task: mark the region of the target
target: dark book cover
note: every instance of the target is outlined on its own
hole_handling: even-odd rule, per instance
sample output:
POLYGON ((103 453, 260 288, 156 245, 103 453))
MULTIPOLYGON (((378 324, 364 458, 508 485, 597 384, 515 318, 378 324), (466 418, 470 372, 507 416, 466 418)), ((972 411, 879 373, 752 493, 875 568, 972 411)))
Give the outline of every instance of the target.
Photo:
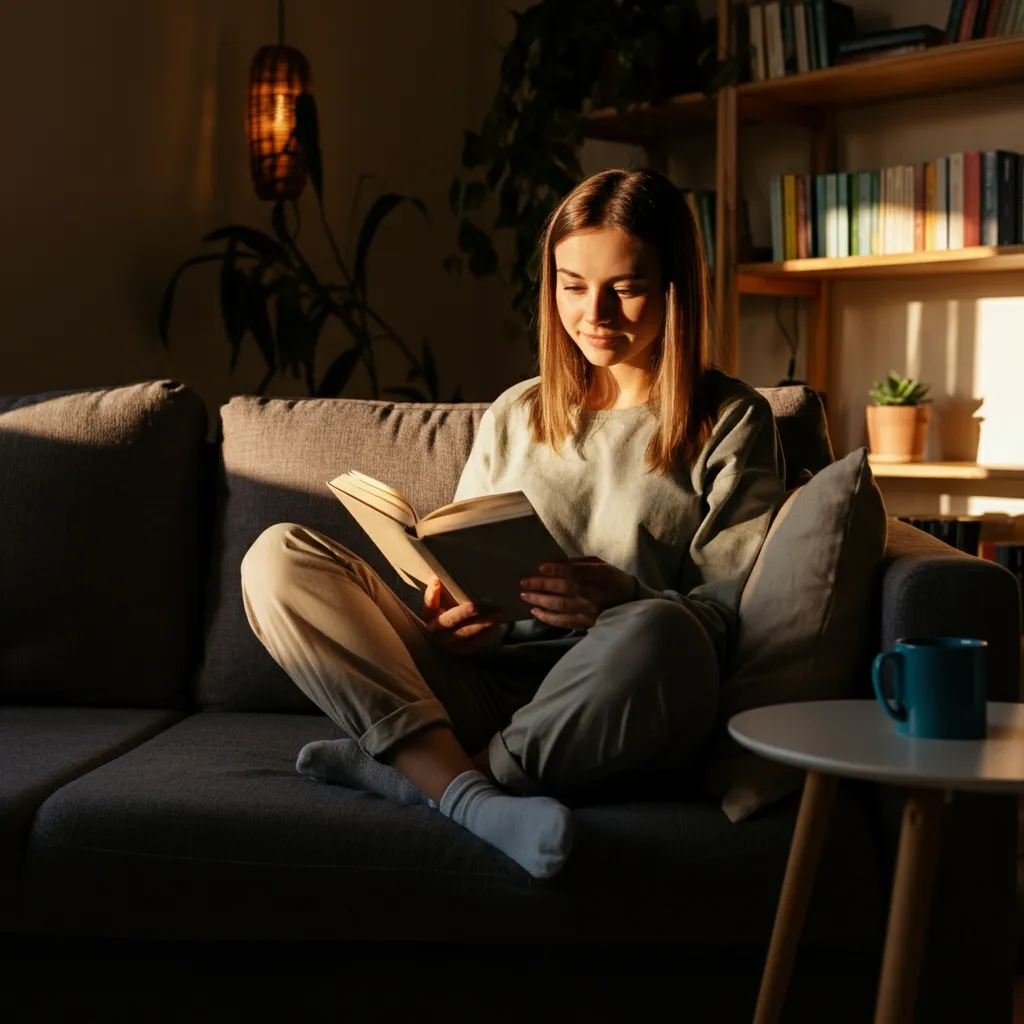
POLYGON ((814 190, 815 256, 819 258, 825 258, 827 254, 827 216, 828 206, 827 189, 828 175, 824 174, 815 175, 814 184, 814 190))
POLYGON ((818 53, 818 44, 816 27, 816 14, 814 4, 809 0, 804 3, 805 11, 805 20, 807 35, 808 57, 811 71, 817 70, 822 67, 818 53))
POLYGON ((836 48, 836 55, 850 54, 865 51, 892 48, 898 46, 922 43, 929 46, 940 45, 945 42, 945 32, 931 25, 920 25, 906 28, 895 29, 872 33, 839 44, 836 48))
POLYGON ((914 43, 885 49, 861 51, 855 53, 837 54, 834 62, 836 66, 843 66, 857 63, 861 63, 913 53, 923 52, 930 47, 923 43, 914 43))
POLYGON ((795 22, 792 5, 784 2, 781 6, 781 17, 784 63, 785 73, 788 75, 797 73, 798 67, 796 45, 795 22))
POLYGON ((976 39, 983 38, 985 34, 989 16, 990 0, 979 0, 976 14, 972 30, 971 38, 976 39))
POLYGON ((952 43, 956 41, 959 33, 959 29, 963 14, 964 4, 964 0, 951 0, 945 35, 947 43, 952 43))
POLYGON ((998 192, 998 245, 1013 245, 1017 239, 1017 221, 1018 157, 1014 153, 999 151, 997 164, 998 192))
POLYGON ((981 240, 983 245, 993 246, 998 244, 997 161, 998 154, 994 151, 986 151, 981 154, 981 240))
POLYGON ((823 68, 833 66, 836 47, 841 43, 853 38, 855 31, 854 10, 846 4, 833 0, 814 0, 816 29, 819 59, 823 68))
POLYGON ((964 11, 957 36, 955 41, 962 42, 969 41, 972 37, 974 24, 978 8, 978 0, 965 0, 964 11))

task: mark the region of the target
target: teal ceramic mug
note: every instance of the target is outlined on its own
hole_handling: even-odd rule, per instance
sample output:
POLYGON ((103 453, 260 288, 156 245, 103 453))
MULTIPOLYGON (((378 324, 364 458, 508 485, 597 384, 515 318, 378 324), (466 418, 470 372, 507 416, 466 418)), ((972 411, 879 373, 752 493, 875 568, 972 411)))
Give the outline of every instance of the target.
POLYGON ((988 643, 982 640, 961 638, 898 639, 893 650, 879 654, 873 662, 872 677, 875 694, 887 714, 896 721, 898 730, 905 735, 922 738, 955 739, 981 739, 986 737, 986 718, 988 643), (887 662, 892 664, 892 699, 886 696, 883 686, 883 672, 887 662))

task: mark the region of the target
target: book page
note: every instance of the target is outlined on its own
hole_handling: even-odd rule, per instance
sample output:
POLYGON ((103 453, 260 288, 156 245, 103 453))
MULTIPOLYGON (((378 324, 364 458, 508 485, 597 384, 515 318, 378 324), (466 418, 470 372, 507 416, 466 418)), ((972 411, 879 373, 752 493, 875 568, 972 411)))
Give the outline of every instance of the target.
POLYGON ((327 483, 337 493, 342 492, 352 495, 405 527, 415 527, 416 518, 406 503, 398 504, 393 500, 348 474, 343 474, 327 483))
MULTIPOLYGON (((519 491, 477 496, 445 505, 427 514, 419 520, 419 524, 432 522, 455 515, 461 516, 460 522, 476 521, 478 517, 491 517, 498 512, 506 512, 506 517, 533 513, 533 507, 524 493, 519 491)), ((429 532, 437 532, 441 529, 448 529, 439 525, 431 528, 429 532)), ((421 536, 426 535, 423 530, 417 529, 421 536)))
POLYGON ((348 475, 367 486, 379 492, 385 497, 406 509, 409 515, 415 521, 417 517, 415 511, 409 502, 400 492, 386 484, 356 470, 350 470, 348 475))

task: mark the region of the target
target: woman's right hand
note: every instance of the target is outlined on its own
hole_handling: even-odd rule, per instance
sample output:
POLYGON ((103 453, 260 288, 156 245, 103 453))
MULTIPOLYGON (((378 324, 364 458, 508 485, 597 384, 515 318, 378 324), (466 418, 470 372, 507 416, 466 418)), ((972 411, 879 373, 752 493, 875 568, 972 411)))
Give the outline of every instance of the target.
POLYGON ((459 604, 437 577, 433 577, 425 590, 422 617, 434 641, 442 648, 455 654, 471 654, 489 643, 501 627, 502 619, 497 613, 482 614, 473 603, 459 604))

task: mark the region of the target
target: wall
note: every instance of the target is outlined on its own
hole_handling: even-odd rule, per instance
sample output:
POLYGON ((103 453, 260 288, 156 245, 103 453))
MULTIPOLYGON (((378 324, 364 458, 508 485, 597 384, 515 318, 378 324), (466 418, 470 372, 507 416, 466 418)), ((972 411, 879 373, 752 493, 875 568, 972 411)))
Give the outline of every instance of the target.
MULTIPOLYGON (((256 201, 249 182, 243 115, 247 67, 259 46, 276 40, 276 4, 269 0, 103 0, 89 4, 38 0, 0 7, 0 25, 11 86, 3 98, 9 157, 0 164, 0 222, 3 226, 0 393, 20 393, 121 383, 159 375, 180 378, 204 394, 212 414, 230 394, 254 391, 265 367, 250 337, 232 375, 216 302, 217 270, 199 266, 183 278, 175 305, 169 353, 157 339, 156 316, 163 290, 175 265, 203 249, 199 238, 212 228, 235 221, 269 228, 269 205, 256 201)), ((343 239, 359 175, 374 175, 357 220, 376 189, 419 195, 430 211, 429 224, 410 207, 397 211, 381 230, 370 268, 371 298, 411 345, 429 336, 438 355, 444 395, 461 382, 466 399, 487 400, 531 370, 528 347, 498 341, 504 296, 498 281, 452 280, 440 265, 451 244, 453 220, 447 209, 447 188, 459 165, 463 128, 479 125, 494 92, 500 41, 513 25, 499 0, 453 0, 423 4, 386 0, 369 4, 289 0, 286 40, 304 51, 311 63, 320 115, 328 219, 343 239)), ((330 254, 319 233, 311 189, 303 199, 302 245, 323 277, 331 274, 330 254)), ((290 378, 273 381, 270 394, 305 394, 303 383, 290 378)), ((325 336, 319 371, 340 351, 341 335, 325 336)), ((382 360, 383 383, 403 383, 404 365, 382 360)), ((366 381, 354 379, 351 395, 366 396, 366 381)))

